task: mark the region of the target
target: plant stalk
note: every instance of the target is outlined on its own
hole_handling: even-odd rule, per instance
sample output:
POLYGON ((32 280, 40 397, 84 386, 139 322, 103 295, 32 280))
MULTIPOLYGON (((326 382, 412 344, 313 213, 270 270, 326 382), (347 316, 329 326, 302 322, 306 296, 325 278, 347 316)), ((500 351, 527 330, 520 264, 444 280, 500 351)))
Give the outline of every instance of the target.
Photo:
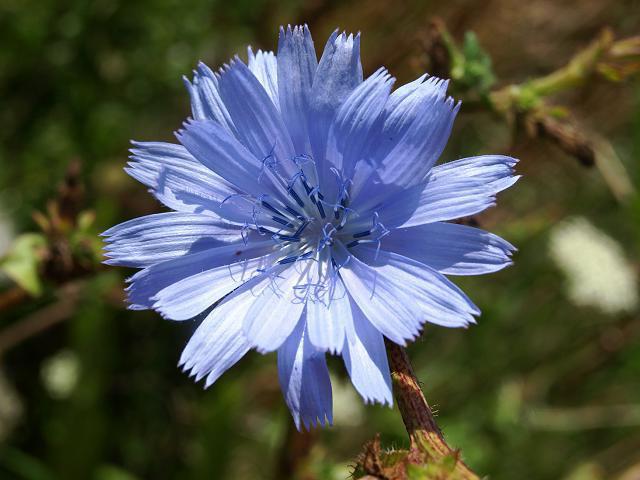
POLYGON ((458 480, 479 480, 478 476, 459 458, 459 451, 451 448, 446 442, 429 406, 411 365, 409 358, 404 348, 390 341, 385 339, 386 348, 393 381, 394 395, 410 440, 410 447, 412 452, 425 454, 430 461, 436 462, 441 461, 447 457, 455 459, 455 466, 450 478, 458 480))

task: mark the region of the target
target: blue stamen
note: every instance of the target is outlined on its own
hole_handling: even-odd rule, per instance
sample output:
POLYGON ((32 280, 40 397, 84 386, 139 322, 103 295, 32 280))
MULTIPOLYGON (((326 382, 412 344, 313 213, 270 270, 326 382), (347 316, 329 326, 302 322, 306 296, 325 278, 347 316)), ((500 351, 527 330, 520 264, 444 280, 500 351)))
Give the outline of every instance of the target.
POLYGON ((306 218, 301 214, 291 207, 287 205, 285 208, 286 210, 297 218, 299 219, 303 219, 306 218))
POLYGON ((280 264, 287 264, 295 262, 298 258, 298 256, 297 255, 293 256, 287 257, 277 262, 280 264))
POLYGON ((295 191, 294 191, 292 187, 287 187, 287 191, 291 197, 295 200, 299 207, 304 208, 305 204, 304 203, 295 191))
POLYGON ((274 240, 280 240, 288 242, 299 242, 301 241, 300 237, 287 235, 279 234, 274 234, 273 236, 274 240))
POLYGON ((293 263, 300 259, 306 259, 313 254, 313 251, 309 251, 299 255, 293 255, 285 258, 278 261, 279 264, 286 264, 293 263))
POLYGON ((302 223, 302 224, 296 231, 293 236, 298 237, 299 237, 306 228, 311 222, 308 220, 307 220, 302 223))
POLYGON ((291 223, 281 218, 276 216, 272 216, 271 218, 278 223, 288 228, 294 228, 294 224, 291 223))
MULTIPOLYGON (((304 174, 302 174, 301 178, 301 182, 308 196, 310 196, 310 195, 313 190, 308 184, 306 181, 305 177, 304 179, 304 174)), ((301 171, 300 173, 302 173, 301 171)))
POLYGON ((322 205, 322 201, 324 200, 324 196, 319 192, 318 191, 317 195, 320 201, 317 201, 316 204, 318 210, 323 220, 324 218, 325 220, 326 216, 324 209, 322 205))
POLYGON ((261 204, 266 208, 277 215, 283 217, 281 216, 285 216, 282 213, 270 204, 267 202, 263 200, 261 200, 261 204))

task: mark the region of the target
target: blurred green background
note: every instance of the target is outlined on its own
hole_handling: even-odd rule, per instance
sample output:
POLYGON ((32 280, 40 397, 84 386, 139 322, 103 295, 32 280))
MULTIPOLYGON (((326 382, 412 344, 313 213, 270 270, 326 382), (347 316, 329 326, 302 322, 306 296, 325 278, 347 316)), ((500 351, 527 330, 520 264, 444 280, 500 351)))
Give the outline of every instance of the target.
MULTIPOLYGON (((576 123, 597 148, 597 165, 589 169, 544 140, 513 135, 510 125, 492 114, 463 109, 443 161, 478 153, 506 153, 519 157, 523 180, 500 197, 498 206, 476 219, 480 225, 503 236, 519 247, 513 268, 486 277, 455 279, 484 311, 478 325, 465 331, 427 326, 422 339, 408 350, 448 442, 462 449, 466 462, 492 479, 640 479, 640 313, 638 298, 640 202, 635 191, 640 174, 640 82, 611 83, 595 78, 557 100, 569 108, 576 123)), ((620 37, 640 34, 640 2, 608 0, 562 1, 550 0, 422 1, 354 1, 192 0, 0 0, 0 255, 11 251, 21 267, 40 241, 18 236, 39 229, 57 208, 68 243, 55 244, 53 259, 65 259, 67 244, 95 252, 95 234, 120 221, 161 209, 148 193, 123 173, 129 140, 169 140, 190 110, 181 79, 201 59, 214 68, 250 44, 258 48, 275 49, 279 24, 308 22, 319 50, 335 26, 362 32, 365 75, 384 63, 402 84, 420 75, 425 67, 424 41, 431 16, 440 15, 458 42, 471 29, 491 58, 498 87, 547 73, 563 65, 607 25, 620 37), (52 206, 50 199, 62 197, 84 212, 80 223, 65 224, 65 202, 52 206), (74 176, 60 192, 69 165, 82 165, 79 180, 74 176)), ((292 477, 308 479, 347 479, 363 443, 380 431, 385 448, 408 445, 398 410, 363 405, 346 378, 341 362, 333 358, 335 426, 302 438, 291 435, 291 421, 278 387, 275 357, 250 354, 206 392, 177 369, 179 354, 195 325, 165 322, 155 313, 126 311, 123 301, 123 279, 132 272, 113 268, 88 273, 96 266, 90 254, 70 270, 50 264, 31 285, 36 296, 24 296, 8 276, 0 277, 0 479, 50 480, 217 479, 277 479, 301 448, 305 453, 292 477)))

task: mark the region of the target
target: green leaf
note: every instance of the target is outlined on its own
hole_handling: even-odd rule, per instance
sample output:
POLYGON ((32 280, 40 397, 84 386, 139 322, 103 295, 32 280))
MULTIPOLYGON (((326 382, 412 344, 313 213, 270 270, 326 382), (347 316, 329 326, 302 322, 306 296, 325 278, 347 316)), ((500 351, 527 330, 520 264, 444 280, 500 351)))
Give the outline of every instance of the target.
POLYGON ((39 266, 42 260, 42 252, 46 246, 46 240, 43 235, 34 233, 27 233, 17 237, 10 249, 4 257, 0 259, 0 269, 17 284, 33 296, 39 296, 42 290, 42 286, 38 272, 39 266))
POLYGON ((473 88, 482 93, 487 92, 495 82, 496 78, 493 72, 491 58, 481 46, 474 32, 468 31, 465 35, 462 50, 464 61, 464 67, 461 81, 469 88, 473 88))

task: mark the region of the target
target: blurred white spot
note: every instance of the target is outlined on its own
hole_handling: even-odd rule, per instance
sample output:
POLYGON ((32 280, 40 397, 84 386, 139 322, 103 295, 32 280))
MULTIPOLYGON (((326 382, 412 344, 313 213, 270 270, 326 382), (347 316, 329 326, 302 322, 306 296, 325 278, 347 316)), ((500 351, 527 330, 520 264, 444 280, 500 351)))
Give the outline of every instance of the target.
POLYGON ((550 252, 552 257, 567 276, 569 296, 575 304, 582 306, 594 306, 609 314, 635 310, 638 304, 637 275, 625 257, 622 248, 617 242, 595 227, 584 218, 576 217, 563 222, 552 230, 550 238, 550 252))
POLYGON ((68 398, 73 391, 78 381, 80 370, 80 365, 76 354, 67 350, 62 350, 45 361, 41 369, 41 376, 44 386, 52 398, 57 399, 63 399, 68 398))

